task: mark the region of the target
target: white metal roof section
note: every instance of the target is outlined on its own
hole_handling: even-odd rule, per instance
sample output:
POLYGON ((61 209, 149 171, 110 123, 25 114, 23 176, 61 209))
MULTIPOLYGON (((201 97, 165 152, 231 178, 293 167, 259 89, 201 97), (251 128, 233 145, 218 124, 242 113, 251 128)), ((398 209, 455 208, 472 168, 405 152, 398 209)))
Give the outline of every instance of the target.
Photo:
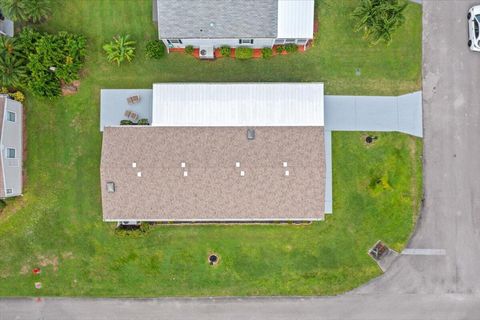
POLYGON ((311 39, 313 38, 314 20, 314 0, 279 0, 278 5, 278 27, 277 38, 306 38, 311 39))
POLYGON ((153 85, 153 103, 152 126, 210 126, 214 127, 229 126, 324 126, 324 90, 323 83, 169 83, 153 85))

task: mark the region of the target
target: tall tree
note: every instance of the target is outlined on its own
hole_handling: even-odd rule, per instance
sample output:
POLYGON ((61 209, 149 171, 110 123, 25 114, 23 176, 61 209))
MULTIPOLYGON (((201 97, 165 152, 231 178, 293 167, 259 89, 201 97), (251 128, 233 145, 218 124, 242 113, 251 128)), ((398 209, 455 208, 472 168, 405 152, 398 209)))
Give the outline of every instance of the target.
POLYGON ((29 21, 37 23, 48 17, 51 12, 51 7, 52 5, 51 0, 0 0, 0 8, 5 16, 10 19, 14 21, 29 21))
POLYGON ((26 78, 26 68, 22 53, 15 39, 13 38, 0 37, 0 84, 7 87, 14 86, 21 86, 26 78))
POLYGON ((363 37, 373 45, 383 41, 387 44, 391 43, 393 33, 404 23, 405 19, 403 12, 407 6, 407 2, 401 3, 397 0, 361 0, 361 4, 355 9, 352 15, 356 22, 354 29, 356 32, 363 31, 363 37))
POLYGON ((14 55, 0 55, 0 85, 8 87, 12 86, 15 87, 21 86, 24 81, 26 77, 26 67, 24 61, 20 58, 14 55))
POLYGON ((40 22, 45 19, 50 15, 51 11, 51 0, 24 0, 27 4, 26 11, 28 18, 28 19, 34 23, 36 23, 40 22))
POLYGON ((10 19, 14 21, 24 21, 28 20, 28 18, 27 1, 23 0, 0 0, 0 8, 2 11, 3 15, 10 19))

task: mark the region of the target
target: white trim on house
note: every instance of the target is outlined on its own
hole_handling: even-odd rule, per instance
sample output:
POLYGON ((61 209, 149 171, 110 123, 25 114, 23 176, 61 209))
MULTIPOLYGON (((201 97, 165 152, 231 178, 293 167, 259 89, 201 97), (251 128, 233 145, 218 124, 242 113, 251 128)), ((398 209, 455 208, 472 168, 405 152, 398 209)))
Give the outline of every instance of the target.
POLYGON ((153 99, 152 126, 205 126, 216 127, 247 126, 251 127, 260 126, 324 126, 324 88, 323 83, 164 83, 153 85, 153 99))

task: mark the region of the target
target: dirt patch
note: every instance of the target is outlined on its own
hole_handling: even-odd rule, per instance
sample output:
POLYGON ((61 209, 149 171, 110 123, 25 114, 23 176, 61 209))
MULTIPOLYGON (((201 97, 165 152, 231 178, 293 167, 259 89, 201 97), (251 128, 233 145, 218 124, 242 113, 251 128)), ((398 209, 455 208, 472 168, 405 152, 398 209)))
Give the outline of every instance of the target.
POLYGON ((62 253, 62 258, 65 259, 72 259, 73 257, 73 253, 71 252, 66 252, 62 253))
POLYGON ((54 272, 58 271, 58 258, 57 256, 49 257, 44 256, 40 255, 41 256, 37 256, 38 262, 38 264, 42 267, 52 266, 54 272))
POLYGON ((61 86, 62 94, 63 96, 67 96, 75 94, 78 92, 80 84, 80 80, 76 80, 69 84, 62 83, 61 86))
POLYGON ((23 275, 24 275, 28 274, 30 269, 27 265, 23 265, 20 270, 20 274, 23 275))

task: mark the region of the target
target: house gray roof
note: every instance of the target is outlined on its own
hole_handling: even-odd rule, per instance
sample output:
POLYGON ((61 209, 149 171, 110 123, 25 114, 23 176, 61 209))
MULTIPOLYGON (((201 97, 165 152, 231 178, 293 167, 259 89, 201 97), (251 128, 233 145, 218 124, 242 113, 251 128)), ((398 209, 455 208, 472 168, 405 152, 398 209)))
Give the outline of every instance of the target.
POLYGON ((179 221, 206 220, 220 221, 231 220, 323 220, 324 210, 325 168, 323 127, 256 127, 254 140, 247 140, 247 127, 150 127, 124 126, 120 127, 104 127, 101 166, 101 179, 103 218, 107 221, 137 220, 175 220, 179 221), (110 181, 114 183, 114 192, 109 192, 107 186, 110 181))
POLYGON ((275 38, 277 34, 278 14, 278 0, 157 0, 158 20, 158 25, 160 38, 270 38, 275 38))

